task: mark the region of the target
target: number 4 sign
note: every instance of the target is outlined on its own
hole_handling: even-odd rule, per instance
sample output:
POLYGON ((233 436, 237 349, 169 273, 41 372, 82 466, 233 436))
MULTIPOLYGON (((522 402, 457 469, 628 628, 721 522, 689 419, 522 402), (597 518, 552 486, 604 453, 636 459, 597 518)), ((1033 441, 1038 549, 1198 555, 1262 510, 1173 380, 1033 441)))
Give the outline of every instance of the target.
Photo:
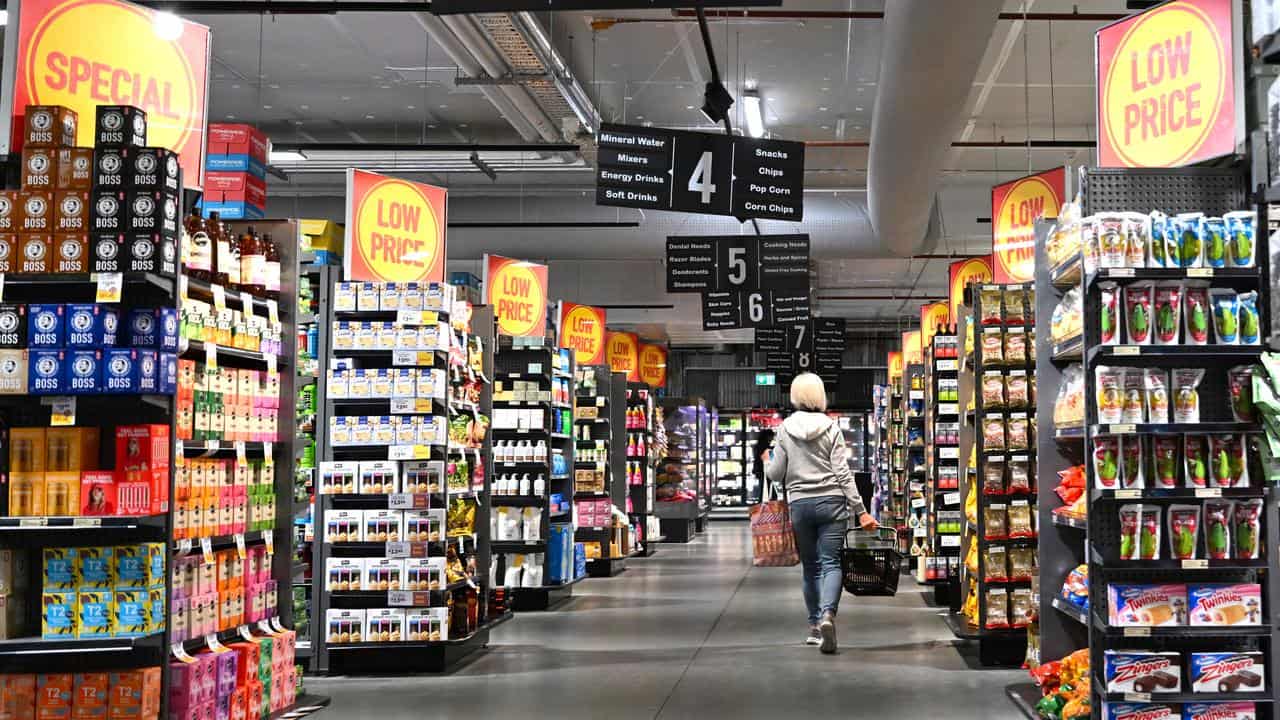
POLYGON ((674 174, 676 182, 672 199, 672 210, 716 214, 729 214, 731 200, 733 140, 730 136, 691 133, 679 137, 674 145, 674 174))

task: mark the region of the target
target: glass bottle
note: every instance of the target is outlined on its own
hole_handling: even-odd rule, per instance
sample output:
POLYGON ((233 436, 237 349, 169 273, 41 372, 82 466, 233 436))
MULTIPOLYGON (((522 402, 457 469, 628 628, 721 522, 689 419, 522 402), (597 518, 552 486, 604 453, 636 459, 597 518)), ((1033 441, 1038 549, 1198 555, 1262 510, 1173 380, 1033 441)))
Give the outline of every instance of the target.
POLYGON ((278 246, 274 243, 269 233, 264 233, 262 239, 265 261, 263 282, 267 297, 278 301, 280 297, 281 281, 281 257, 278 246))
POLYGON ((263 280, 265 265, 265 256, 260 238, 252 226, 247 226, 246 231, 240 235, 239 241, 240 263, 240 290, 260 296, 264 295, 265 291, 263 280))
POLYGON ((213 254, 212 239, 209 233, 209 226, 194 206, 191 212, 184 221, 184 240, 181 252, 182 264, 185 271, 190 277, 207 282, 212 282, 213 254))
POLYGON ((238 237, 226 223, 220 223, 222 236, 225 240, 228 250, 225 265, 220 258, 219 271, 225 274, 227 290, 239 291, 241 284, 240 245, 238 237))
POLYGON ((206 221, 206 230, 214 240, 214 252, 211 266, 213 282, 225 287, 230 285, 229 270, 232 254, 229 241, 224 224, 221 222, 219 213, 215 211, 210 213, 206 221))

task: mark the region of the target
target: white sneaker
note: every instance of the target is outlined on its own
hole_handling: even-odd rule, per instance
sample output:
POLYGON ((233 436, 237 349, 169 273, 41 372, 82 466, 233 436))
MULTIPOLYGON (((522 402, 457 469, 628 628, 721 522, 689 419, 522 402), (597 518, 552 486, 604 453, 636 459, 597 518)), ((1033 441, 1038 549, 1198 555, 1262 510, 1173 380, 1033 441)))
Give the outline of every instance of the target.
POLYGON ((805 644, 811 646, 819 646, 822 642, 821 632, 816 625, 814 626, 810 626, 808 634, 805 641, 805 644))

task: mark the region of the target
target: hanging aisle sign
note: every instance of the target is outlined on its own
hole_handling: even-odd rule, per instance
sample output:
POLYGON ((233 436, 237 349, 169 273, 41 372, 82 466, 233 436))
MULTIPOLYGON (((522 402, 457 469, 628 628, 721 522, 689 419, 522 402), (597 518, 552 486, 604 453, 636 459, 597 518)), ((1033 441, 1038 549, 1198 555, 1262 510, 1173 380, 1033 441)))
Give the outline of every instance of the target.
POLYGON ((702 314, 704 330, 719 330, 753 328, 760 328, 806 322, 810 319, 810 295, 807 289, 802 292, 763 290, 711 293, 703 293, 702 314))
POLYGON ((1098 164, 1102 167, 1179 167, 1237 152, 1244 142, 1243 77, 1235 48, 1241 47, 1238 4, 1232 0, 1174 0, 1100 29, 1096 34, 1097 82, 1098 164))
POLYGON ((606 327, 606 309, 574 304, 562 301, 560 305, 559 320, 559 346, 572 350, 575 354, 577 366, 598 365, 605 365, 606 327))
POLYGON ((1047 218, 1056 218, 1064 200, 1065 167, 1052 170, 995 186, 991 191, 994 271, 995 282, 1003 284, 1029 282, 1035 279, 1035 221, 1047 218))
POLYGON ((950 317, 958 319, 960 315, 959 308, 964 305, 964 291, 969 284, 974 283, 991 282, 993 278, 993 259, 989 256, 984 257, 970 258, 951 263, 949 267, 949 303, 950 317))
POLYGON ((838 380, 846 343, 845 338, 846 320, 837 318, 813 318, 807 322, 797 323, 771 330, 757 329, 757 350, 765 351, 765 366, 767 370, 776 371, 778 385, 789 386, 796 375, 807 372, 819 375, 830 391, 838 380), (780 350, 776 348, 778 339, 785 340, 780 350))
POLYGON ((921 342, 921 335, 919 331, 910 331, 902 333, 902 341, 904 360, 905 364, 919 364, 923 362, 923 356, 921 342))
POLYGON ((760 289, 809 291, 810 237, 806 234, 768 236, 739 235, 731 236, 668 236, 666 247, 667 293, 697 293, 760 289))
POLYGON ((667 380, 667 360, 668 354, 665 347, 652 344, 641 344, 639 352, 639 376, 641 381, 653 388, 665 387, 667 380))
POLYGON ((611 371, 625 374, 628 382, 640 382, 639 361, 639 342, 636 333, 608 331, 606 343, 606 359, 611 371))
POLYGON ((94 147, 96 114, 98 105, 133 105, 147 112, 144 123, 148 146, 169 148, 178 154, 186 185, 202 188, 205 164, 208 81, 211 40, 209 27, 120 0, 24 0, 8 3, 8 21, 3 64, 3 81, 0 96, 0 153, 17 153, 22 150, 25 108, 29 105, 61 105, 77 112, 76 146, 94 147))
POLYGON ((670 130, 659 128, 603 124, 598 138, 597 205, 733 216, 741 220, 764 218, 797 221, 803 220, 804 143, 670 130))
POLYGON ((925 304, 921 308, 921 326, 923 335, 922 340, 923 346, 927 347, 931 345, 932 339, 940 325, 947 325, 951 322, 947 303, 943 302, 925 304))
POLYGON ((346 187, 346 218, 344 242, 344 278, 349 281, 386 282, 444 282, 446 250, 447 189, 354 169, 348 169, 346 187))
POLYGON ((902 351, 894 351, 888 353, 887 360, 888 376, 891 382, 903 376, 904 368, 904 357, 902 351))
POLYGON ((548 267, 544 265, 495 255, 486 254, 483 283, 485 290, 486 303, 493 308, 499 334, 515 337, 545 337, 547 329, 546 309, 547 305, 548 267))

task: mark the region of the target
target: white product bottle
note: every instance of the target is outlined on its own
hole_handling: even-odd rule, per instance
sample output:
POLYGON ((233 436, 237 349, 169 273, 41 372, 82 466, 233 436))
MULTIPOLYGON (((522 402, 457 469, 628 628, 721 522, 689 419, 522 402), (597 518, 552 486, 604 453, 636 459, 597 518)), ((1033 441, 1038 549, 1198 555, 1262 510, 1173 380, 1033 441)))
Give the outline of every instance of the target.
POLYGON ((519 494, 523 496, 529 496, 531 489, 531 482, 529 474, 525 472, 520 481, 519 490, 519 494))
POLYGON ((545 441, 539 440, 533 450, 533 462, 544 463, 547 459, 547 447, 545 441))
POLYGON ((496 462, 506 462, 506 450, 504 441, 496 441, 493 446, 493 454, 496 462))
POLYGON ((539 473, 533 484, 533 494, 536 496, 541 497, 545 496, 546 490, 546 482, 543 475, 539 473))
POLYGON ((523 440, 518 444, 516 451, 517 456, 516 461, 522 463, 531 461, 532 450, 528 440, 523 440))

